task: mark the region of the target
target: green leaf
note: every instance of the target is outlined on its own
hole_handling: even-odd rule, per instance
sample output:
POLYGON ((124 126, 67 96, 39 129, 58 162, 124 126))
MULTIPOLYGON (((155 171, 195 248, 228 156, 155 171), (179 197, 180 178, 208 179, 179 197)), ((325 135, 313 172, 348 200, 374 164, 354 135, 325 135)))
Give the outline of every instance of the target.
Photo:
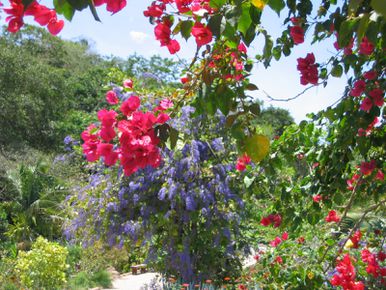
POLYGON ((244 3, 242 6, 242 12, 238 22, 238 30, 244 35, 246 35, 247 31, 252 23, 252 20, 250 14, 250 3, 244 3))
POLYGON ((250 83, 246 85, 245 89, 248 90, 253 91, 258 90, 258 88, 255 84, 251 83, 250 83))
POLYGON ((99 17, 94 4, 92 0, 89 0, 89 4, 90 10, 93 16, 96 21, 101 22, 100 18, 99 17))
POLYGON ((180 31, 182 36, 185 40, 189 39, 192 28, 194 24, 193 21, 189 20, 186 20, 181 22, 181 29, 180 31))
POLYGON ((280 13, 283 8, 284 10, 285 4, 284 0, 269 0, 268 4, 270 8, 272 8, 278 15, 279 17, 280 15, 280 13))
POLYGON ((386 4, 384 0, 372 0, 371 3, 372 8, 379 14, 380 14, 384 17, 386 17, 386 4))
POLYGON ((74 15, 75 11, 75 9, 65 0, 54 0, 53 2, 55 9, 57 13, 63 15, 67 20, 71 21, 74 15))
POLYGON ((368 13, 364 13, 366 14, 363 14, 359 22, 359 23, 357 31, 357 39, 358 47, 366 33, 369 24, 369 20, 370 16, 368 13))
POLYGON ((88 7, 89 5, 89 0, 67 0, 68 3, 76 10, 80 11, 88 7))
POLYGON ((179 132, 175 129, 171 127, 170 128, 169 136, 170 146, 171 148, 169 149, 174 149, 177 143, 178 139, 178 134, 179 132))
POLYGON ((210 18, 208 22, 208 26, 215 37, 220 37, 221 32, 221 26, 223 18, 223 16, 219 14, 217 14, 211 17, 210 18))
POLYGON ((341 77, 343 72, 343 67, 340 65, 338 64, 334 66, 331 72, 331 75, 335 77, 341 77))
POLYGON ((221 8, 226 2, 226 0, 211 0, 209 3, 210 6, 214 8, 221 8))
POLYGON ((348 8, 349 12, 355 15, 360 5, 362 4, 363 0, 350 0, 350 2, 348 8))
POLYGON ((353 35, 354 29, 355 23, 356 25, 356 21, 355 19, 351 19, 349 20, 343 21, 340 26, 338 38, 338 44, 340 48, 346 47, 349 43, 353 35))
POLYGON ((244 144, 244 150, 248 155, 255 163, 259 162, 266 157, 269 151, 270 146, 270 142, 268 138, 265 136, 260 134, 256 134, 245 139, 244 144))

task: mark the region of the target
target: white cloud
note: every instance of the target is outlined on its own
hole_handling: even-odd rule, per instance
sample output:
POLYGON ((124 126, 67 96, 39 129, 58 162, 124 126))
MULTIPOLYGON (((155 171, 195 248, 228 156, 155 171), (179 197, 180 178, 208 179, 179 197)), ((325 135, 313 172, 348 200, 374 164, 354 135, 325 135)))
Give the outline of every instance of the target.
POLYGON ((139 44, 143 43, 145 39, 149 37, 146 33, 141 32, 137 31, 130 31, 129 33, 130 37, 135 43, 139 44))

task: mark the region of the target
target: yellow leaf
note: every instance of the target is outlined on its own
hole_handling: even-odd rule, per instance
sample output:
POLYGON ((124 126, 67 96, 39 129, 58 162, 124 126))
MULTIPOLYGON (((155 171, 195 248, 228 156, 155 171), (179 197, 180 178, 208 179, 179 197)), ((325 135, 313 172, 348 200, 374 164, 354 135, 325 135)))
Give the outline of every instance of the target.
POLYGON ((261 161, 268 154, 270 146, 270 142, 268 138, 263 135, 257 134, 247 138, 245 141, 245 145, 244 150, 251 159, 256 163, 261 161))
POLYGON ((251 0, 252 5, 253 5, 258 8, 258 9, 263 10, 263 9, 267 2, 267 0, 251 0))

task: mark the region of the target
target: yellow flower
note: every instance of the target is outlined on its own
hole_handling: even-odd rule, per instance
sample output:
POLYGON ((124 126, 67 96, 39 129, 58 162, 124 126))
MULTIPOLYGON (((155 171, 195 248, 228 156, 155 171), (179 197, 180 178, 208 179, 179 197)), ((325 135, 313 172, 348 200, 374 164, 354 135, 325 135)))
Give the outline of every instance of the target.
POLYGON ((263 10, 263 9, 267 2, 267 0, 251 0, 252 5, 253 5, 258 8, 258 9, 263 10))
POLYGON ((308 272, 308 274, 307 275, 310 280, 312 280, 314 277, 314 273, 312 272, 308 272))

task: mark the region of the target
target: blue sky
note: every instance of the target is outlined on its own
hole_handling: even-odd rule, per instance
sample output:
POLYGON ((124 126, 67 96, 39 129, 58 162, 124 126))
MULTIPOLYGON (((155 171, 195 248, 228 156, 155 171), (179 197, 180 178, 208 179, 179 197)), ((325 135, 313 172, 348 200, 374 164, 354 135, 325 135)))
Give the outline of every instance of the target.
MULTIPOLYGON (((71 22, 67 22, 60 36, 67 39, 85 38, 94 42, 94 49, 100 54, 120 56, 124 58, 134 53, 148 57, 155 54, 166 57, 190 59, 194 55, 195 45, 194 40, 189 40, 187 44, 181 39, 181 51, 175 56, 171 56, 165 47, 161 48, 158 41, 154 40, 153 27, 142 14, 151 1, 140 1, 128 0, 128 6, 114 16, 106 11, 104 6, 98 8, 98 13, 102 21, 101 23, 94 21, 90 11, 86 10, 76 14, 71 22)), ((316 112, 334 103, 343 93, 347 77, 343 75, 341 79, 331 78, 326 88, 321 86, 311 89, 297 99, 289 102, 273 102, 265 97, 264 91, 273 97, 285 99, 294 96, 306 88, 300 84, 300 75, 296 68, 296 58, 304 56, 311 51, 315 54, 317 62, 323 62, 336 53, 331 42, 327 42, 310 47, 310 37, 306 37, 305 43, 298 45, 290 56, 277 62, 273 62, 270 68, 266 69, 261 65, 256 66, 250 79, 259 87, 259 91, 254 92, 254 96, 263 100, 266 106, 273 105, 288 109, 294 117, 297 122, 305 118, 307 113, 316 112)), ((274 36, 279 34, 283 29, 277 15, 267 6, 263 12, 262 23, 274 36)), ((262 41, 255 41, 248 51, 251 58, 260 51, 263 45, 262 41)), ((50 7, 50 1, 42 1, 42 3, 50 7)))

